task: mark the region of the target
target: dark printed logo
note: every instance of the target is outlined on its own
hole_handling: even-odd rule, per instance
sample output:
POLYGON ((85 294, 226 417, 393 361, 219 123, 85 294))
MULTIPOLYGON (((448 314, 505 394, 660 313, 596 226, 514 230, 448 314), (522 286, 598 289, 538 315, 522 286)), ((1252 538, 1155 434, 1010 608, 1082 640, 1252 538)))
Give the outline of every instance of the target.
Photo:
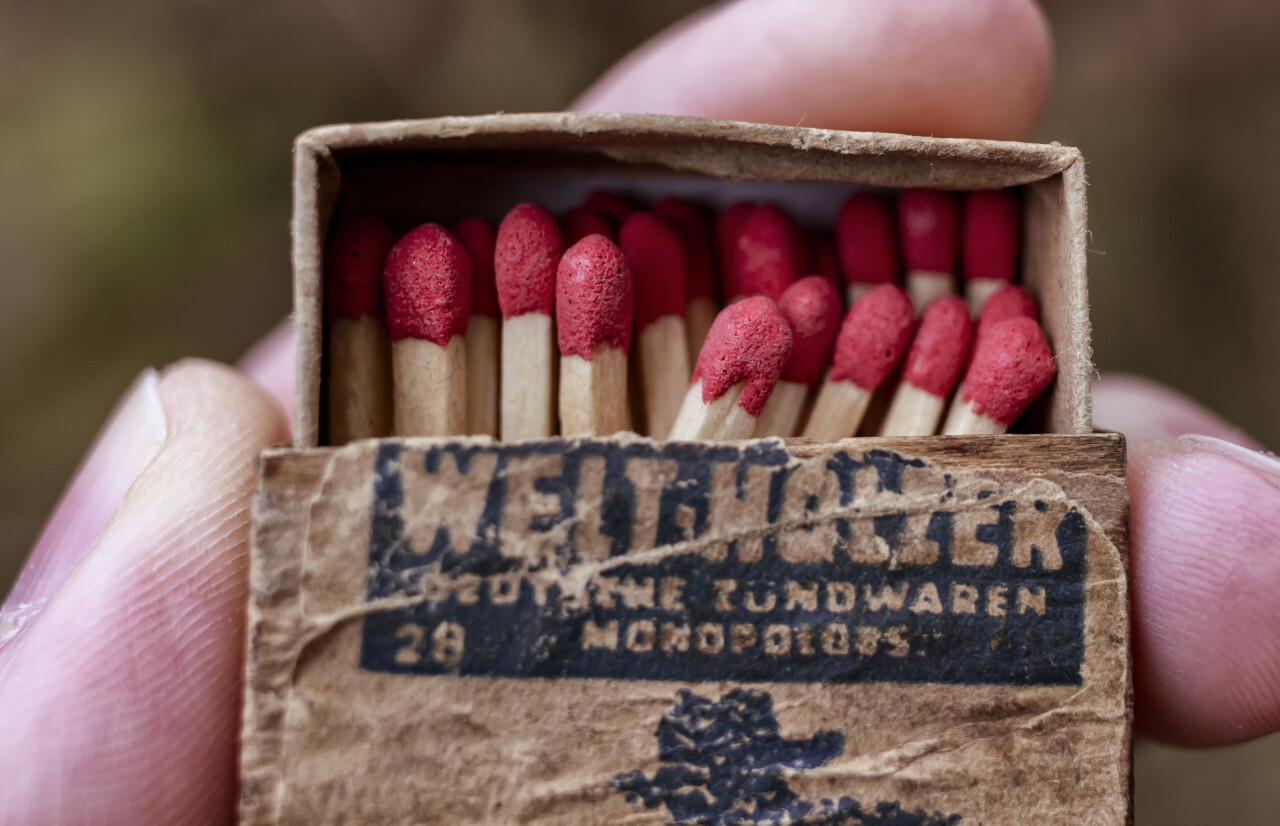
POLYGON ((1082 678, 1089 528, 1085 516, 1054 483, 1039 479, 1004 485, 976 473, 949 473, 931 462, 885 450, 829 450, 796 457, 775 440, 746 445, 577 442, 556 441, 513 444, 381 445, 376 458, 366 599, 380 607, 364 619, 361 667, 374 671, 429 675, 723 682, 877 682, 1080 686, 1082 678))
POLYGON ((675 823, 705 826, 771 826, 775 824, 805 824, 809 826, 951 826, 962 821, 958 815, 903 810, 898 802, 880 802, 868 810, 851 797, 815 802, 803 800, 789 787, 784 774, 822 766, 844 752, 846 740, 844 732, 821 730, 808 739, 790 740, 782 738, 769 693, 737 688, 717 702, 684 689, 657 729, 659 768, 652 779, 639 771, 617 775, 613 785, 631 801, 653 809, 664 806, 675 823))

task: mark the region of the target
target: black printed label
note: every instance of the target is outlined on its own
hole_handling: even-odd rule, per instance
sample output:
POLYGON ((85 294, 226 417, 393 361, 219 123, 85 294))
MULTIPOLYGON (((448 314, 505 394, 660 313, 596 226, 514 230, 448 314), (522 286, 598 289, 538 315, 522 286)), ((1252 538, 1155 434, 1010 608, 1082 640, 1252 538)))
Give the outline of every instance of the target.
POLYGON ((367 598, 379 607, 364 619, 361 666, 374 671, 434 675, 746 682, 883 682, 1035 685, 1080 685, 1089 528, 1084 515, 1055 486, 1041 480, 1011 491, 971 474, 956 478, 925 461, 878 449, 861 453, 834 449, 802 461, 771 441, 743 446, 552 441, 517 445, 450 445, 422 450, 386 442, 377 455, 367 598))

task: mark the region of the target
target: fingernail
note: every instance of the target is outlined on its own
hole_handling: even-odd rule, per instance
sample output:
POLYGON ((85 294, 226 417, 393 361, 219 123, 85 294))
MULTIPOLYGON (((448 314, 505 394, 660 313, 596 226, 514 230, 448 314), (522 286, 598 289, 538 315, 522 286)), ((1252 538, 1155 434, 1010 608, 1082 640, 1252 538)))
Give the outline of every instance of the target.
POLYGON ((1175 440, 1190 449, 1203 450, 1215 453, 1247 466, 1264 474, 1267 481, 1275 485, 1277 475, 1280 475, 1280 457, 1269 451, 1252 449, 1217 438, 1199 435, 1186 435, 1175 440))
POLYGON ((55 509, 0 610, 0 647, 16 635, 23 625, 29 623, 93 545, 139 475, 163 448, 168 430, 165 411, 157 390, 158 372, 148 368, 133 382, 103 427, 55 509))

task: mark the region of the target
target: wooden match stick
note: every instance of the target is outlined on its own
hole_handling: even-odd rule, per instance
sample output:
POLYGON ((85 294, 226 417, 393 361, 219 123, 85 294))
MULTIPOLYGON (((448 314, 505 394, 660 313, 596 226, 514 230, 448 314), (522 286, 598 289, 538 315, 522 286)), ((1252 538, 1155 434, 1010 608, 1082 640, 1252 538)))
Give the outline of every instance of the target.
POLYGON ((957 293, 955 272, 959 234, 958 200, 953 193, 936 190, 910 189, 902 191, 898 200, 898 225, 906 268, 906 287, 919 316, 937 296, 957 293))
POLYGON ((670 432, 689 384, 691 371, 684 314, 686 305, 686 273, 685 254, 679 235, 670 225, 652 213, 635 211, 624 223, 619 233, 619 245, 626 257, 634 280, 635 302, 634 323, 647 435, 660 439, 670 432))
POLYGON ((983 333, 975 344, 975 352, 966 374, 963 391, 953 402, 944 431, 944 435, 996 435, 1004 433, 1053 379, 1057 372, 1052 352, 1038 323, 1027 317, 1018 317, 999 322, 983 333))
POLYGON ((807 256, 802 233, 787 214, 776 205, 767 204, 754 207, 743 219, 736 244, 733 248, 736 295, 731 298, 763 295, 777 302, 785 289, 805 274, 807 256))
POLYGON ((886 196, 869 192, 857 192, 850 196, 843 205, 837 217, 836 242, 844 279, 846 305, 851 307, 864 294, 879 285, 897 283, 899 276, 899 263, 895 222, 892 204, 886 196))
POLYGON ((491 225, 482 218, 471 218, 458 223, 453 229, 453 233, 467 250, 472 270, 471 316, 466 335, 467 387, 467 434, 498 436, 499 383, 500 367, 500 324, 494 273, 495 234, 491 225))
POLYGON ((383 263, 395 239, 383 221, 373 216, 362 216, 339 224, 331 235, 325 257, 325 304, 329 325, 328 392, 328 445, 340 445, 356 439, 384 437, 390 433, 392 420, 391 370, 388 333, 384 319, 382 275, 383 263))
POLYGON ((803 431, 803 436, 823 442, 832 442, 855 435, 875 391, 892 373, 905 351, 913 332, 914 312, 910 299, 904 290, 896 285, 884 284, 872 289, 856 302, 845 317, 836 341, 832 364, 803 431))
POLYGON ((560 361, 559 407, 561 436, 606 435, 628 429, 627 362, 632 329, 633 303, 632 276, 626 259, 621 250, 605 236, 597 234, 588 236, 569 248, 559 262, 556 284, 556 316, 560 361))
POLYGON ((670 440, 732 440, 749 438, 754 432, 758 418, 775 386, 791 349, 791 334, 789 326, 774 302, 762 295, 744 299, 723 309, 713 324, 698 360, 691 385, 670 436, 670 440))
POLYGON ((792 349, 778 381, 759 417, 754 435, 758 437, 773 436, 787 438, 796 434, 809 392, 820 380, 841 320, 841 300, 836 287, 821 275, 812 275, 795 282, 782 295, 778 303, 779 310, 787 320, 792 333, 792 349))
POLYGON ((387 319, 391 340, 394 395, 394 433, 399 436, 449 436, 465 434, 467 401, 465 340, 471 308, 471 268, 466 248, 450 233, 438 224, 424 224, 411 231, 391 248, 384 267, 387 319))
POLYGON ((587 207, 578 207, 571 210, 563 216, 561 220, 563 236, 566 247, 571 246, 581 239, 593 234, 599 234, 611 240, 615 238, 614 230, 608 221, 599 213, 587 207))
POLYGON ((715 223, 715 233, 720 277, 719 294, 725 304, 731 303, 739 294, 736 251, 745 218, 755 209, 755 204, 748 202, 738 202, 727 207, 717 215, 715 223))
POLYGON ((653 212, 668 221, 679 234, 685 250, 687 284, 685 313, 689 363, 694 364, 719 307, 715 295, 715 270, 713 232, 710 212, 704 207, 682 199, 667 198, 654 205, 653 212))
POLYGON ((902 380, 898 385, 881 431, 882 436, 924 436, 936 433, 950 395, 967 360, 973 326, 966 303, 957 296, 940 296, 926 309, 906 357, 902 380))
POLYGON ((1013 282, 1016 278, 1021 236, 1021 209, 1016 189, 1002 189, 970 192, 964 198, 961 245, 965 295, 972 315, 977 317, 988 300, 995 294, 1013 282))
POLYGON ((495 278, 499 305, 503 315, 502 338, 500 422, 501 440, 508 441, 547 438, 555 434, 555 350, 552 317, 555 295, 555 277, 563 248, 560 230, 554 218, 542 207, 530 202, 514 207, 500 223, 495 246, 495 278))

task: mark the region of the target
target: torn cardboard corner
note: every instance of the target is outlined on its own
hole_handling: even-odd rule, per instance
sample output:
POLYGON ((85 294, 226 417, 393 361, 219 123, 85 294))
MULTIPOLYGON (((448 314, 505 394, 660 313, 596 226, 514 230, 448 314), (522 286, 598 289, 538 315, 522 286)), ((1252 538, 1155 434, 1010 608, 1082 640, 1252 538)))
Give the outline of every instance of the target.
POLYGON ((630 438, 501 444, 480 440, 362 442, 342 448, 266 454, 254 516, 241 812, 243 824, 364 823, 715 824, 814 823, 1122 824, 1128 816, 1130 706, 1123 441, 1114 435, 851 440, 823 446, 777 442, 662 444, 630 438))

